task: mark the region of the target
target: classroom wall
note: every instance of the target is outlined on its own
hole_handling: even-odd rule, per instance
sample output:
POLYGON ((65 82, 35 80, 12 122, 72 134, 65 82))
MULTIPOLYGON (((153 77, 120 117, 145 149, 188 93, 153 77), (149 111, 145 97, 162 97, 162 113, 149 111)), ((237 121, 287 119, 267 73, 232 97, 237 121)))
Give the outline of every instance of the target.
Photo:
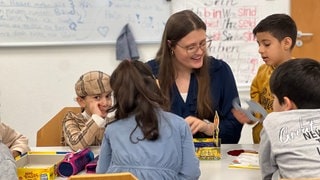
MULTIPOLYGON (((0 48, 0 115, 1 121, 8 124, 28 137, 29 137, 31 146, 35 146, 36 142, 36 131, 40 128, 59 111, 66 106, 79 106, 74 100, 75 97, 74 84, 83 73, 93 70, 100 70, 110 74, 120 61, 115 60, 115 49, 114 45, 91 45, 89 46, 63 46, 41 47, 28 47, 0 48)), ((139 45, 141 60, 153 58, 157 50, 158 45, 152 44, 146 45, 139 45)))
MULTIPOLYGON (((0 118, 2 122, 6 123, 29 138, 30 146, 36 146, 36 136, 37 130, 41 127, 59 111, 66 106, 78 106, 74 99, 75 98, 74 85, 80 75, 88 71, 95 70, 100 70, 110 74, 120 61, 115 60, 115 44, 110 45, 88 45, 66 46, 17 47, 0 47, 0 118)), ((148 60, 153 58, 160 44, 138 44, 141 60, 148 60)), ((251 136, 251 126, 246 125, 243 130, 240 143, 252 143, 251 136)), ((239 89, 240 97, 249 97, 249 87, 242 87, 239 89)), ((283 1, 282 6, 290 7, 288 1, 283 1)), ((263 3, 271 3, 276 0, 267 0, 263 3)), ((288 10, 282 13, 288 13, 288 10)), ((265 7, 267 12, 267 4, 265 7)))
MULTIPOLYGON (((79 106, 74 100, 76 96, 74 90, 74 85, 82 73, 92 70, 100 70, 110 74, 120 61, 115 60, 115 48, 111 45, 100 45, 98 46, 67 46, 63 47, 57 46, 53 47, 11 48, 0 48, 0 115, 1 121, 8 124, 20 132, 29 137, 31 146, 36 146, 36 134, 39 129, 59 111, 66 106, 79 106)), ((146 45, 139 45, 141 60, 153 59, 159 45, 152 44, 146 45)), ((245 89, 239 93, 243 96, 247 96, 247 92, 245 89)), ((244 136, 248 136, 250 143, 250 133, 244 133, 244 136)))

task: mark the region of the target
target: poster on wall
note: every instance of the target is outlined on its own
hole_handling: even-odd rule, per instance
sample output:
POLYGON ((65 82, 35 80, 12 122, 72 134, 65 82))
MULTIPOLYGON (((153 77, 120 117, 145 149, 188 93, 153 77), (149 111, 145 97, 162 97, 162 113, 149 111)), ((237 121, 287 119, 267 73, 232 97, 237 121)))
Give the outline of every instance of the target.
POLYGON ((203 19, 207 26, 207 37, 212 40, 211 46, 208 50, 208 54, 225 61, 230 65, 235 76, 238 87, 244 86, 248 87, 250 84, 262 62, 258 50, 258 46, 252 31, 253 29, 260 20, 258 16, 258 1, 246 0, 195 0, 191 1, 185 1, 186 9, 191 9, 203 19))

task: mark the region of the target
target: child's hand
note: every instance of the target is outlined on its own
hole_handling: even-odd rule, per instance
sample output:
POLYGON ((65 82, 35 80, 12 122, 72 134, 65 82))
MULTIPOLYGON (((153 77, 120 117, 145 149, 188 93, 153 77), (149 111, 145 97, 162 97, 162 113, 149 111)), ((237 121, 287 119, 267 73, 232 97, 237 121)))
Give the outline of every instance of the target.
POLYGON ((89 109, 91 113, 91 114, 95 114, 98 115, 103 118, 106 118, 107 114, 107 109, 102 107, 101 106, 99 103, 100 102, 93 102, 88 106, 90 106, 89 109))
POLYGON ((21 154, 19 151, 13 150, 12 153, 12 155, 15 159, 18 155, 19 157, 21 154))
POLYGON ((245 123, 249 124, 253 124, 255 122, 253 121, 252 121, 247 117, 245 113, 241 112, 242 111, 235 109, 233 109, 231 110, 234 116, 240 123, 245 124, 245 123))

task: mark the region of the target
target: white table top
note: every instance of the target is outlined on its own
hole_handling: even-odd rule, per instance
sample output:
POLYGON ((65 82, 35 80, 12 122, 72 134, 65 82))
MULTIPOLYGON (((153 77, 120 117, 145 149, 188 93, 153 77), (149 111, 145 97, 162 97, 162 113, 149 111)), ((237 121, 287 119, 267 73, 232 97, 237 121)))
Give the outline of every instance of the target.
MULTIPOLYGON (((221 144, 221 152, 222 156, 221 160, 201 160, 200 165, 201 173, 200 180, 226 180, 230 179, 245 180, 256 180, 261 179, 261 175, 260 170, 250 169, 246 169, 230 168, 228 167, 232 160, 236 158, 236 157, 228 155, 227 152, 231 150, 241 150, 239 149, 248 150, 253 150, 258 151, 259 145, 255 144, 221 144)), ((67 147, 34 147, 30 149, 33 151, 66 151, 70 149, 67 147)), ((91 147, 94 154, 99 154, 99 147, 91 147)), ((68 179, 64 178, 59 177, 56 179, 68 179)))
POLYGON ((221 160, 216 160, 208 161, 202 160, 200 161, 200 165, 201 173, 200 180, 227 180, 231 179, 242 180, 257 180, 261 179, 261 175, 260 170, 252 169, 248 169, 230 168, 228 167, 229 165, 235 157, 227 154, 228 151, 233 150, 241 150, 239 149, 248 150, 253 150, 258 151, 259 146, 256 144, 222 144, 221 146, 221 150, 222 156, 221 160))

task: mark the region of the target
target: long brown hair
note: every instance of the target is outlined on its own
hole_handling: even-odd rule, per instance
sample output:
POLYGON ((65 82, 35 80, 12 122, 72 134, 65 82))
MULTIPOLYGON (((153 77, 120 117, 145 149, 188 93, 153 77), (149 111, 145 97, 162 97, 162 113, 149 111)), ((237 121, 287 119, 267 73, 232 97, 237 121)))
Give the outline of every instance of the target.
POLYGON ((140 141, 145 139, 150 140, 154 140, 158 139, 159 134, 157 113, 157 109, 168 110, 168 103, 167 99, 163 96, 155 79, 151 71, 147 65, 140 61, 134 60, 136 61, 123 60, 114 71, 111 76, 110 80, 110 84, 114 94, 114 104, 110 110, 110 111, 115 111, 115 119, 117 120, 126 118, 134 114, 137 124, 135 128, 131 133, 130 137, 130 141, 134 143, 138 143, 140 141), (137 138, 136 140, 132 139, 132 134, 139 126, 145 137, 141 139, 137 138))
MULTIPOLYGON (((200 17, 196 15, 193 11, 189 10, 184 10, 171 15, 166 24, 164 32, 162 38, 161 45, 157 53, 156 58, 160 65, 159 68, 158 78, 162 93, 170 100, 170 91, 172 86, 175 82, 175 71, 173 63, 175 57, 172 53, 172 48, 176 46, 178 41, 180 40, 192 31, 202 29, 206 31, 206 24, 202 21, 200 17), (170 46, 168 41, 171 41, 170 46)), ((210 79, 209 75, 207 55, 205 55, 203 65, 201 68, 193 70, 198 82, 197 107, 197 114, 199 118, 205 118, 212 117, 214 113, 211 108, 213 103, 212 98, 210 92, 210 79)))

